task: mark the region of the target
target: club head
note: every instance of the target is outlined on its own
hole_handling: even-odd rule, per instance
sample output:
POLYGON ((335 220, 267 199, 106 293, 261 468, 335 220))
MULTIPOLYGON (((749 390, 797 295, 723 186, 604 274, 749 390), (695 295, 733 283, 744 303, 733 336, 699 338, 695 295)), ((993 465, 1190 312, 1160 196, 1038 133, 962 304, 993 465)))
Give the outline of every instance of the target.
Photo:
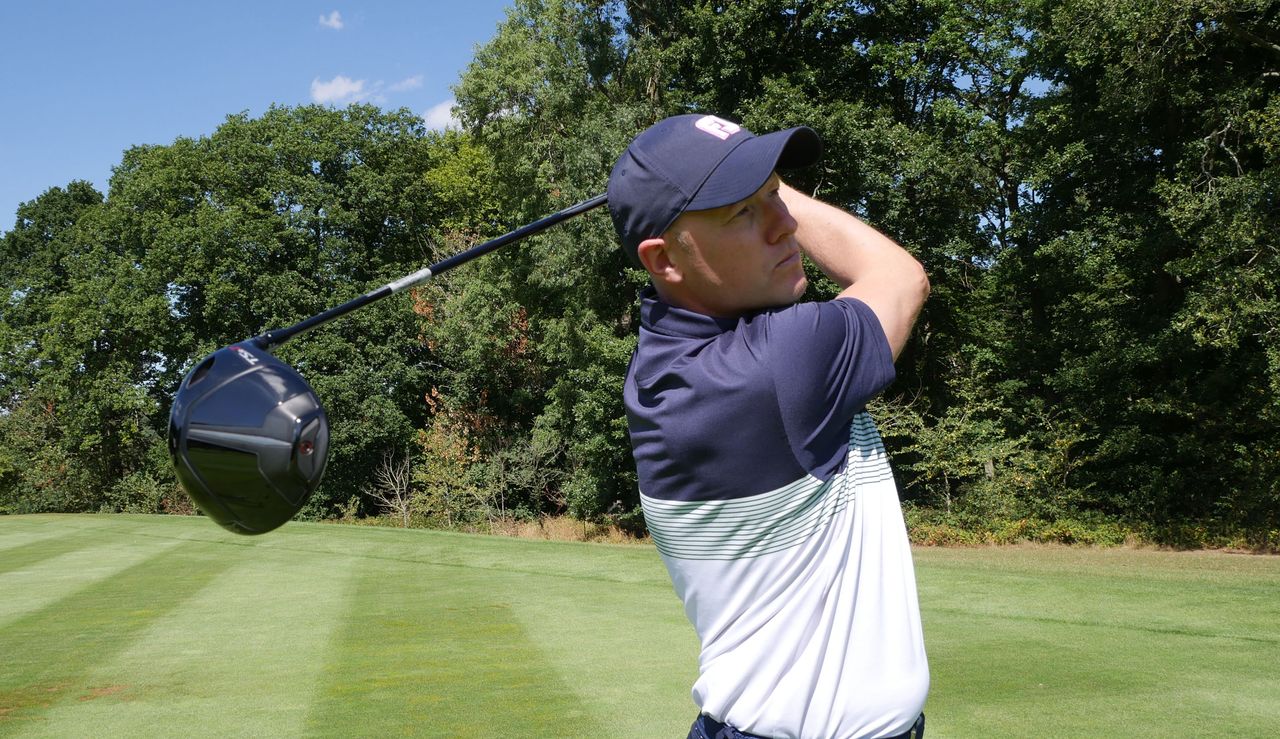
POLYGON ((321 481, 326 462, 329 438, 327 416, 312 388, 294 369, 248 340, 214 352, 195 366, 179 386, 171 411, 168 444, 179 482, 201 511, 227 530, 245 535, 262 534, 283 525, 301 509, 321 481))

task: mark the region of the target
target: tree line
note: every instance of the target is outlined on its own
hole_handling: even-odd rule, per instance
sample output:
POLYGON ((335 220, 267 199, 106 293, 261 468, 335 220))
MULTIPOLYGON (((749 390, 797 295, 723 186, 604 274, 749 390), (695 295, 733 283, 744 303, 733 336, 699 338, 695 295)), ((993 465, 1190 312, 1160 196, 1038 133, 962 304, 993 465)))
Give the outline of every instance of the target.
MULTIPOLYGON (((928 269, 934 292, 899 363, 899 380, 872 406, 890 449, 914 535, 924 541, 1052 540, 1275 545, 1280 531, 1280 211, 1280 2, 1265 0, 952 0, 681 2, 666 0, 518 0, 455 86, 462 131, 430 131, 409 111, 275 106, 259 117, 233 114, 209 136, 126 150, 105 195, 84 182, 67 183, 21 205, 0 247, 0 512, 184 509, 164 448, 169 401, 186 368, 214 348, 311 315, 461 249, 603 191, 611 164, 633 135, 655 120, 684 111, 718 112, 758 131, 809 124, 825 139, 824 162, 791 183, 860 216, 911 250, 928 269)), ((304 514, 313 517, 396 515, 401 522, 459 526, 561 513, 643 529, 619 391, 634 341, 641 273, 628 267, 603 212, 582 217, 295 340, 279 350, 313 385, 332 417, 333 446, 326 479, 304 514)), ((813 270, 809 298, 830 297, 835 287, 813 270)))

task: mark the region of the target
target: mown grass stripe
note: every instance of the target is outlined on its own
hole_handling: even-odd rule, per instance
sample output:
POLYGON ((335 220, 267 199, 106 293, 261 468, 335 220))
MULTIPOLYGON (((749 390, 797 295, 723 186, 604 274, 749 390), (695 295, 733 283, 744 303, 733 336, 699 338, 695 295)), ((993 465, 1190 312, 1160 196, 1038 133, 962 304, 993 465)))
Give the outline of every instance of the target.
POLYGON ((178 542, 137 541, 133 540, 104 542, 99 534, 91 538, 73 537, 47 542, 51 556, 40 558, 24 567, 0 574, 0 627, 70 596, 77 591, 114 576, 125 569, 174 547, 178 542), (63 545, 71 538, 75 538, 77 546, 66 551, 63 545))
MULTIPOLYGON (((6 625, 0 632, 0 704, 8 710, 0 714, 0 731, 40 724, 43 712, 63 701, 85 696, 97 687, 86 682, 85 676, 95 665, 114 657, 153 622, 189 599, 231 563, 209 558, 205 546, 185 545, 165 550, 6 625)), ((109 539, 109 532, 99 532, 99 536, 109 539)))
MULTIPOLYGON (((46 560, 88 547, 101 544, 102 538, 100 534, 76 529, 69 529, 63 532, 23 542, 0 552, 0 575, 22 570, 46 560)), ((1 586, 0 592, 4 592, 1 586)))
POLYGON ((0 527, 0 566, 4 565, 9 552, 22 548, 63 537, 73 531, 65 527, 53 525, 48 522, 37 521, 27 518, 3 517, 8 519, 6 525, 0 527))
POLYGON ((575 694, 564 685, 514 615, 511 599, 528 596, 508 586, 512 580, 539 581, 535 576, 476 571, 467 574, 407 563, 390 565, 359 577, 344 626, 337 632, 306 732, 315 734, 385 736, 410 734, 425 736, 485 737, 511 734, 523 736, 607 736, 606 726, 585 708, 575 694))
MULTIPOLYGON (((650 567, 636 567, 636 560, 649 552, 646 544, 605 545, 594 543, 550 541, 530 550, 530 540, 439 531, 371 526, 353 527, 328 523, 294 522, 264 536, 246 537, 227 533, 202 517, 130 515, 97 516, 112 523, 114 533, 160 541, 197 542, 235 552, 251 549, 363 560, 366 566, 381 567, 383 562, 398 562, 467 570, 496 570, 506 573, 623 584, 645 584, 660 591, 669 588, 668 576, 659 562, 650 567)), ((89 514, 77 520, 94 519, 89 514)))
MULTIPOLYGON (((530 578, 517 581, 508 586, 509 601, 528 638, 559 678, 558 683, 568 687, 608 731, 598 736, 623 737, 683 737, 698 710, 688 696, 688 687, 696 681, 699 643, 670 587, 661 597, 636 589, 621 589, 599 585, 577 586, 567 581, 530 578)), ((558 736, 583 736, 566 730, 558 736)))
POLYGON ((1043 615, 1015 614, 993 614, 965 608, 933 608, 934 613, 977 619, 1035 623, 1076 628, 1090 628, 1142 632, 1153 635, 1236 641, 1266 645, 1273 648, 1280 646, 1280 635, 1265 635, 1234 633, 1218 629, 1157 626, 1148 624, 1127 623, 1110 619, 1065 618, 1043 615))
POLYGON ((88 701, 64 702, 45 713, 45 728, 55 735, 74 735, 78 727, 90 725, 106 736, 127 736, 135 726, 153 726, 166 735, 248 735, 301 736, 335 627, 346 611, 354 560, 253 551, 235 557, 236 563, 179 606, 154 622, 113 659, 98 664, 85 676, 87 682, 110 692, 88 701), (169 699, 172 695, 182 695, 180 703, 169 699))

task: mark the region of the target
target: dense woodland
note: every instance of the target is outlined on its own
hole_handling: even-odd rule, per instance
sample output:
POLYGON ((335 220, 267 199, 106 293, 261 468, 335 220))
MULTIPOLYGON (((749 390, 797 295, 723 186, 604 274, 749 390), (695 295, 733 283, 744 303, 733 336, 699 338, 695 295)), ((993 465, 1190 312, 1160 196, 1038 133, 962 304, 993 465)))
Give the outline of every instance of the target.
MULTIPOLYGON (((716 112, 760 131, 807 123, 826 140, 824 163, 792 183, 857 214, 918 255, 934 288, 892 387, 872 407, 890 449, 913 533, 918 541, 1042 540, 1276 547, 1280 536, 1280 3, 1275 0, 751 0, 724 2, 519 0, 455 86, 461 131, 428 131, 417 114, 365 106, 272 108, 260 117, 232 113, 212 135, 126 150, 103 194, 84 182, 60 183, 20 207, 0 248, 0 511, 188 511, 166 454, 167 409, 184 371, 212 349, 312 315, 468 246, 603 191, 611 164, 633 135, 660 117, 687 111, 716 112)), ((297 339, 277 351, 312 383, 330 414, 334 444, 325 481, 303 515, 315 518, 385 516, 403 524, 467 527, 561 513, 643 530, 619 391, 634 341, 641 273, 626 266, 605 213, 599 210, 297 339)), ((812 271, 811 298, 831 296, 833 285, 812 271)))

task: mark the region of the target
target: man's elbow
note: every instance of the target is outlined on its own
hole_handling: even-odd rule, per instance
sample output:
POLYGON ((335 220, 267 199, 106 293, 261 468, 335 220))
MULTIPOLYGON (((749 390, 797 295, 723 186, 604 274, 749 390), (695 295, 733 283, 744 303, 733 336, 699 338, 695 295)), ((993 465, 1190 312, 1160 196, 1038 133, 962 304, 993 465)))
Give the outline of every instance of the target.
POLYGON ((929 296, 931 291, 931 284, 927 274, 922 264, 919 261, 912 259, 912 272, 910 280, 911 292, 917 306, 917 310, 922 306, 929 296))

